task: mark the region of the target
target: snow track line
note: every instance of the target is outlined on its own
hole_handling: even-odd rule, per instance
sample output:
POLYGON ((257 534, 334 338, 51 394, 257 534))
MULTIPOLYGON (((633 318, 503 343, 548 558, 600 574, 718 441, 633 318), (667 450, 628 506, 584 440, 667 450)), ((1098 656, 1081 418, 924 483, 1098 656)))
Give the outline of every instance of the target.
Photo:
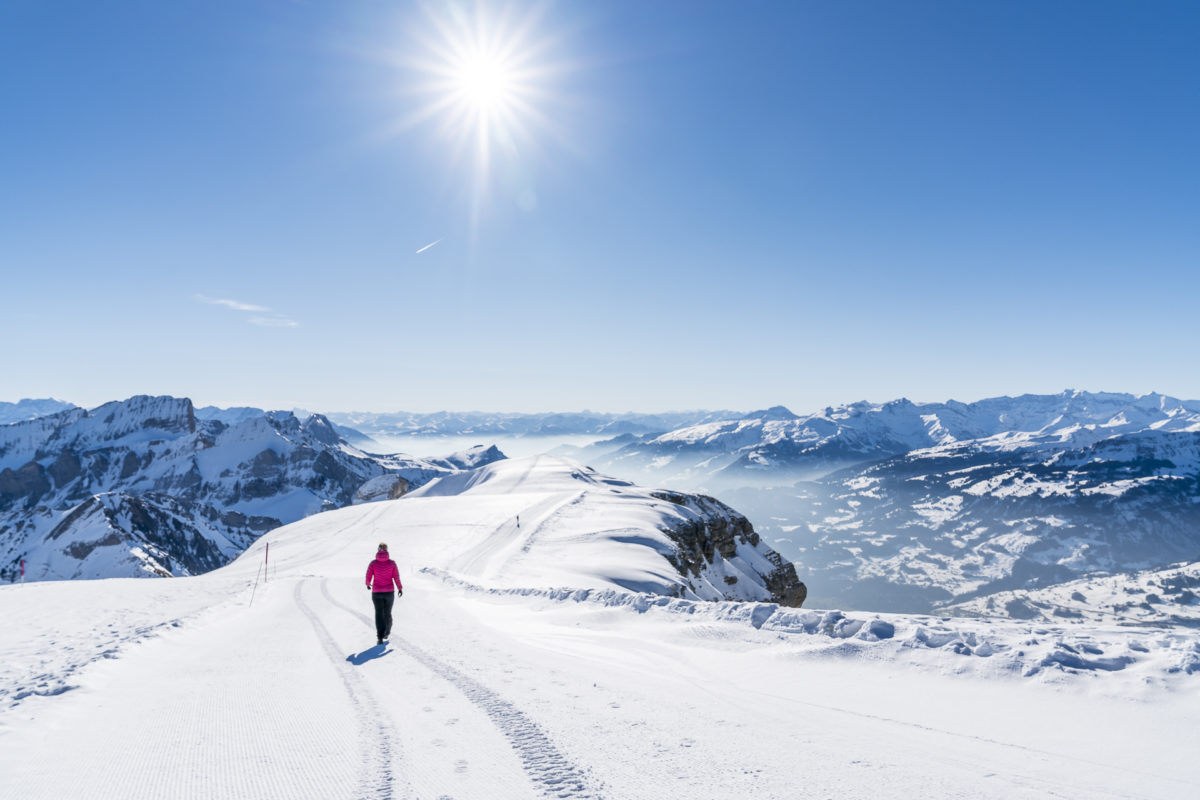
MULTIPOLYGON (((399 782, 392 765, 393 760, 402 757, 398 740, 390 722, 378 722, 372 717, 371 710, 380 706, 370 688, 359 674, 348 666, 328 630, 302 598, 302 590, 307 580, 296 583, 293 596, 298 607, 308 619, 350 697, 364 748, 358 787, 354 797, 381 800, 391 800, 395 797, 408 797, 407 787, 396 787, 399 782)), ((328 599, 328 593, 322 580, 322 591, 328 599)))
MULTIPOLYGON (((514 705, 473 678, 408 642, 398 638, 391 641, 393 645, 436 674, 448 681, 484 712, 510 743, 520 758, 524 772, 545 797, 575 800, 602 800, 602 795, 592 787, 584 773, 561 753, 541 727, 514 705)), ((334 599, 328 590, 327 580, 321 582, 322 593, 329 602, 361 620, 373 629, 374 619, 334 599)))

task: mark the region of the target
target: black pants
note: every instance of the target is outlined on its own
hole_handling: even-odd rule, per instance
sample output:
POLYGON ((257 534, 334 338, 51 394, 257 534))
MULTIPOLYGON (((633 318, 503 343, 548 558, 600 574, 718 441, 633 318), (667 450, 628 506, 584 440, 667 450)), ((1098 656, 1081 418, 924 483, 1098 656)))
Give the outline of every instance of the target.
POLYGON ((392 610, 395 599, 395 593, 391 591, 385 592, 372 592, 372 598, 375 614, 375 622, 378 638, 383 639, 389 637, 392 624, 392 610))

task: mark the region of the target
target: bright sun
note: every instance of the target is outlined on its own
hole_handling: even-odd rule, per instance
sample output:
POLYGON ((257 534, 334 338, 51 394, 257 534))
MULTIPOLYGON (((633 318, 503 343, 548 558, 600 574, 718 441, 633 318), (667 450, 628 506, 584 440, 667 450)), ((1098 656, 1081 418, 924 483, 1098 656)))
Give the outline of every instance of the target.
POLYGON ((520 159, 553 131, 548 110, 559 103, 550 86, 555 76, 565 68, 555 56, 561 45, 539 32, 543 20, 537 11, 523 14, 479 1, 473 5, 454 3, 425 6, 425 20, 414 42, 411 55, 404 59, 417 79, 413 87, 420 98, 406 124, 431 121, 455 147, 455 153, 469 159, 479 193, 487 182, 492 162, 501 153, 507 158, 520 159))
POLYGON ((481 113, 504 110, 512 104, 515 98, 516 85, 513 72, 510 67, 500 60, 484 56, 475 56, 466 59, 456 68, 454 78, 461 102, 481 113))

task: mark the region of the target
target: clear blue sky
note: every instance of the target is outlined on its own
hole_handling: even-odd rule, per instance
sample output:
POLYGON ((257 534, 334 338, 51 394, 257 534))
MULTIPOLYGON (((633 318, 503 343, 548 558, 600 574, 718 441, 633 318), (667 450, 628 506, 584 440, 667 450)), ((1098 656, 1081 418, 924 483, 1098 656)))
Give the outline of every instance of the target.
POLYGON ((532 111, 499 99, 514 128, 495 127, 486 171, 468 146, 479 131, 453 112, 413 119, 445 94, 436 47, 452 6, 373 2, 71 2, 8 0, 0 6, 0 265, 3 293, 0 399, 51 395, 89 405, 138 393, 171 393, 206 403, 343 410, 752 408, 781 403, 801 412, 856 399, 971 400, 993 395, 1078 389, 1200 395, 1200 4, 1192 2, 632 2, 462 5, 458 9, 523 64, 520 88, 532 111))

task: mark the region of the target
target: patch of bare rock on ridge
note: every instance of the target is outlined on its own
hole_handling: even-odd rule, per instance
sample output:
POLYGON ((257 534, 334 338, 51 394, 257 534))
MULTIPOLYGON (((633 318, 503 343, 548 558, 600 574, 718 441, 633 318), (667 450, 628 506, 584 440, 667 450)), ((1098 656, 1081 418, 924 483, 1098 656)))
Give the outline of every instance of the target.
MULTIPOLYGON (((751 549, 770 564, 771 569, 763 574, 763 579, 772 601, 782 606, 800 608, 807 596, 807 587, 798 577, 795 566, 765 544, 746 517, 713 497, 666 491, 651 492, 653 497, 681 506, 695 512, 695 518, 682 521, 664 531, 678 547, 676 555, 667 557, 684 578, 698 579, 718 561, 737 563, 745 554, 739 551, 739 546, 751 549)), ((739 579, 734 575, 726 575, 723 580, 731 586, 739 579)))

